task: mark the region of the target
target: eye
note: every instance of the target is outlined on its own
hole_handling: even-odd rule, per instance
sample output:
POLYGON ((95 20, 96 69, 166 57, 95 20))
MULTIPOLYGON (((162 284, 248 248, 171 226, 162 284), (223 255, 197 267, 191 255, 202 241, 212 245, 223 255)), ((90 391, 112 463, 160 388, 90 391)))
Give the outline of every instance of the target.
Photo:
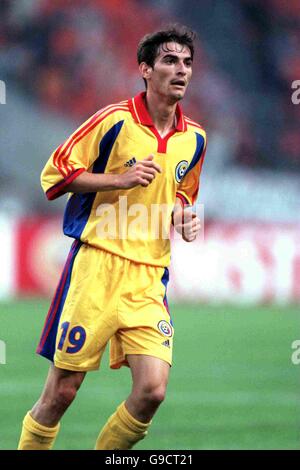
POLYGON ((171 57, 169 57, 165 59, 165 63, 166 63, 170 64, 175 62, 175 59, 171 57))

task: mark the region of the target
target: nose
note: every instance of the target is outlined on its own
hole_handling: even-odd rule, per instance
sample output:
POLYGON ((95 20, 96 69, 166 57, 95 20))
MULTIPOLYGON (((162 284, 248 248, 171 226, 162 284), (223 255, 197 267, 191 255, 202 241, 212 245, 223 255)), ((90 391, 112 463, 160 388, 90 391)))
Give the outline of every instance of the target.
POLYGON ((178 65, 177 70, 177 74, 181 76, 185 76, 187 73, 187 69, 185 63, 183 61, 179 61, 177 65, 178 65))

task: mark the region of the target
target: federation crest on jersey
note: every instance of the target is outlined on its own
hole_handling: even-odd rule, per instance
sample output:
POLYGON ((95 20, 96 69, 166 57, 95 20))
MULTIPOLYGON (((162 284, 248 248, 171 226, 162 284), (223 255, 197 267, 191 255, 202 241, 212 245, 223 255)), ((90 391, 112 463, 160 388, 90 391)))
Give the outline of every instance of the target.
POLYGON ((166 321, 164 320, 160 320, 157 326, 159 330, 164 336, 171 337, 172 335, 172 328, 170 324, 166 321))
POLYGON ((184 160, 181 160, 177 165, 175 171, 175 178, 178 183, 181 181, 187 170, 188 166, 188 161, 184 160))

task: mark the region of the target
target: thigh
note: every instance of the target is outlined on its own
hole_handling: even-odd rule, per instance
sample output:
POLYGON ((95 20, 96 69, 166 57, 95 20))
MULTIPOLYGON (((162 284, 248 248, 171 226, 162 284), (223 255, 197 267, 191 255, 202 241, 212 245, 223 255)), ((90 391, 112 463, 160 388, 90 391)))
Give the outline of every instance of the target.
POLYGON ((153 388, 161 387, 165 388, 167 386, 169 375, 170 369, 170 365, 166 362, 156 357, 151 356, 137 355, 127 355, 126 358, 130 367, 132 376, 133 384, 133 389, 143 389, 148 387, 153 388))

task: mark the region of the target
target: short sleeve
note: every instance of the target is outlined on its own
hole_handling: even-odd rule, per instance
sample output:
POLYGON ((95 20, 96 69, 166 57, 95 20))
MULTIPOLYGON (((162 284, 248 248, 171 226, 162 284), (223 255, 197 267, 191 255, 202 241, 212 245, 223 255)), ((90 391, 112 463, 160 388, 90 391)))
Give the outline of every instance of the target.
POLYGON ((100 110, 83 124, 62 144, 52 153, 41 174, 41 185, 46 195, 49 200, 55 199, 65 193, 65 187, 68 185, 84 171, 88 171, 99 156, 101 142, 105 135, 117 121, 117 113, 105 108, 100 110))

